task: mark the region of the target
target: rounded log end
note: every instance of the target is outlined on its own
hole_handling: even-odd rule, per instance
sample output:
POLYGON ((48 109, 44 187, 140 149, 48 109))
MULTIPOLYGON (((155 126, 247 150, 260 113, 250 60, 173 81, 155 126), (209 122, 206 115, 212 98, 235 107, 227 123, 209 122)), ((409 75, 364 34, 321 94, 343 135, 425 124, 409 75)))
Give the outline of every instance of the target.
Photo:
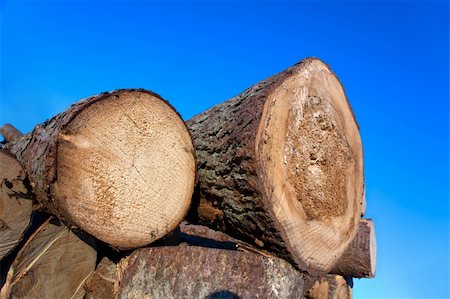
POLYGON ((121 249, 129 249, 146 245, 160 238, 174 229, 179 224, 189 208, 195 180, 195 161, 192 142, 184 122, 172 107, 155 94, 141 90, 119 90, 99 97, 87 106, 80 110, 60 132, 58 137, 56 182, 50 188, 63 217, 104 242, 121 249))
POLYGON ((308 59, 292 68, 291 75, 272 91, 266 101, 257 136, 256 150, 265 184, 265 196, 284 239, 297 264, 303 269, 326 273, 331 268, 356 234, 361 213, 361 199, 363 192, 363 150, 358 127, 340 82, 328 67, 318 59, 308 59))

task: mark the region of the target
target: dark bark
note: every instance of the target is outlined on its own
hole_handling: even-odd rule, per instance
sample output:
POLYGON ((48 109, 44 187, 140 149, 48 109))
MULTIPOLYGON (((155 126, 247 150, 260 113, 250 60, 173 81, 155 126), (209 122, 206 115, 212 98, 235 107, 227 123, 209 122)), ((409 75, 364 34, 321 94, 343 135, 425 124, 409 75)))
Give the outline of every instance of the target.
POLYGON ((196 150, 198 174, 198 193, 194 195, 194 203, 190 220, 228 233, 247 242, 276 253, 280 257, 293 263, 293 258, 289 252, 270 214, 266 209, 257 170, 258 165, 255 160, 255 137, 267 95, 279 85, 292 73, 294 67, 252 86, 239 95, 202 113, 187 121, 187 125, 191 132, 196 150))
POLYGON ((371 219, 362 219, 359 225, 359 229, 354 239, 350 244, 344 253, 330 272, 344 276, 359 278, 370 278, 375 276, 376 266, 376 242, 374 226, 371 219))

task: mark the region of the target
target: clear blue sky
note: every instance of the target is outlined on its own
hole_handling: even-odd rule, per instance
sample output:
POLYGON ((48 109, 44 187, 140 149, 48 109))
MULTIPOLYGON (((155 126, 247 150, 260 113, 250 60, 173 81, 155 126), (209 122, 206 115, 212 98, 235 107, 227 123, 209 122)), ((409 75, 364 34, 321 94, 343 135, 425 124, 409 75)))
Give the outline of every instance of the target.
POLYGON ((316 56, 329 63, 343 83, 359 123, 364 146, 368 205, 367 216, 375 220, 378 245, 378 270, 376 279, 355 281, 354 298, 449 298, 449 262, 449 6, 446 1, 400 2, 216 2, 113 2, 27 1, 1 0, 1 90, 0 123, 10 122, 27 133, 35 125, 63 110, 77 100, 103 91, 129 87, 141 87, 155 91, 171 102, 186 119, 238 93, 252 84, 284 69, 307 56, 316 56))

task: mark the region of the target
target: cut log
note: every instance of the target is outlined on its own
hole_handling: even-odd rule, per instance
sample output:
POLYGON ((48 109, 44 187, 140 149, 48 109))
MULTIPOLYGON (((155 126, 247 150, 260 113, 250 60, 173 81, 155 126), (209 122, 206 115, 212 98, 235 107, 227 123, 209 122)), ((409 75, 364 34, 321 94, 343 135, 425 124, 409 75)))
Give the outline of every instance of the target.
POLYGON ((24 182, 26 178, 26 175, 18 161, 8 152, 0 150, 0 167, 1 171, 0 192, 0 260, 12 251, 20 242, 26 229, 30 223, 32 212, 32 198, 31 191, 24 182))
POLYGON ((304 294, 306 276, 295 270, 289 263, 277 258, 267 258, 259 255, 229 250, 214 249, 190 246, 179 246, 175 247, 159 247, 138 249, 130 256, 119 263, 115 291, 118 298, 278 298, 299 298, 304 294))
POLYGON ((0 298, 70 298, 79 291, 85 280, 95 268, 96 258, 96 251, 89 245, 82 240, 65 226, 50 223, 50 221, 46 221, 32 236, 27 242, 18 254, 9 271, 7 277, 6 282, 1 291, 0 298))
POLYGON ((348 284, 344 277, 337 275, 327 275, 318 281, 314 285, 307 293, 305 297, 307 299, 349 299, 353 298, 352 293, 352 288, 348 284))
POLYGON ((371 219, 362 219, 359 225, 358 231, 355 237, 339 260, 330 272, 333 273, 356 278, 370 278, 375 276, 376 270, 376 241, 374 225, 371 219))
POLYGON ((128 249, 146 245, 170 232, 181 222, 190 205, 195 179, 195 161, 192 142, 188 131, 182 119, 170 105, 154 93, 143 90, 118 90, 110 93, 106 93, 78 102, 65 111, 35 128, 31 133, 7 144, 7 149, 17 156, 27 173, 37 198, 46 210, 56 215, 67 223, 79 227, 99 239, 118 248, 128 249))
POLYGON ((192 135, 196 149, 198 174, 198 191, 188 220, 225 232, 234 237, 256 245, 294 263, 299 268, 314 273, 325 273, 329 271, 356 234, 361 212, 361 198, 363 194, 363 155, 359 129, 340 82, 327 65, 316 59, 306 59, 300 63, 247 89, 243 93, 192 118, 187 123, 192 135))
POLYGON ((116 275, 116 263, 105 257, 101 260, 96 269, 90 276, 86 281, 84 289, 85 289, 85 299, 109 299, 114 298, 114 286, 116 275))

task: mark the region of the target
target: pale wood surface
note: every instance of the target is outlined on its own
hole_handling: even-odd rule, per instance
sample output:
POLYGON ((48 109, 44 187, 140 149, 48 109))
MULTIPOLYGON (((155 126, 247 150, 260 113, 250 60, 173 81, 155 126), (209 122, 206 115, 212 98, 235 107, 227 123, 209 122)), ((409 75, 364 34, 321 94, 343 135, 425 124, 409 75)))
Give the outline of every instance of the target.
POLYGON ((192 142, 188 131, 182 119, 172 107, 159 96, 149 91, 128 89, 105 93, 80 101, 56 116, 35 128, 32 133, 26 135, 18 140, 7 143, 7 149, 16 155, 26 170, 36 197, 46 210, 54 214, 67 223, 81 228, 101 240, 118 248, 127 249, 146 245, 163 236, 175 228, 183 218, 190 205, 195 179, 195 161, 192 142))
POLYGON ((96 257, 96 250, 86 243, 65 226, 57 224, 53 224, 47 221, 34 233, 21 250, 9 270, 7 280, 1 291, 2 298, 70 298, 75 295, 83 284, 85 280, 95 269, 96 257))

